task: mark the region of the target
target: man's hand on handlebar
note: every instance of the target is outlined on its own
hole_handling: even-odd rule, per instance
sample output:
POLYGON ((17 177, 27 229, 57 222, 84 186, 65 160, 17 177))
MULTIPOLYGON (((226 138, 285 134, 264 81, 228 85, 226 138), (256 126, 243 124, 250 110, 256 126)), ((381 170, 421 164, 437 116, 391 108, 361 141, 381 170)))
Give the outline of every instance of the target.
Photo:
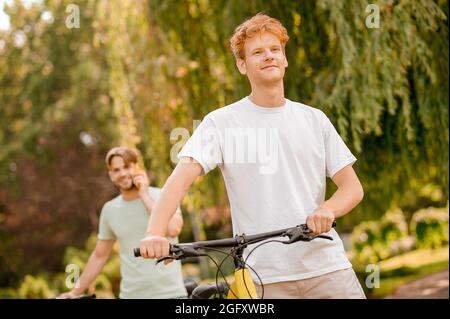
POLYGON ((140 241, 140 253, 143 258, 158 258, 169 255, 170 244, 167 238, 162 236, 146 235, 147 236, 140 241))
POLYGON ((330 210, 325 208, 317 208, 311 215, 307 217, 306 221, 308 228, 312 231, 311 235, 313 236, 328 232, 331 230, 335 217, 334 213, 330 210))
POLYGON ((58 299, 77 299, 82 294, 78 294, 72 291, 71 291, 60 294, 55 298, 58 299))

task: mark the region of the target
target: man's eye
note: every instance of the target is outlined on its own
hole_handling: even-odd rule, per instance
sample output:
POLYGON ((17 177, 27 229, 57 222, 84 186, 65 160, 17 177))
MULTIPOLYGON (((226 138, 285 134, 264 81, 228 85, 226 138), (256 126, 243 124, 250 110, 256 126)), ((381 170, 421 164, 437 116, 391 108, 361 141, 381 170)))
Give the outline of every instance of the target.
POLYGON ((273 48, 272 51, 279 51, 279 48, 273 48))
POLYGON ((254 54, 260 54, 262 52, 259 50, 257 51, 255 51, 254 54))

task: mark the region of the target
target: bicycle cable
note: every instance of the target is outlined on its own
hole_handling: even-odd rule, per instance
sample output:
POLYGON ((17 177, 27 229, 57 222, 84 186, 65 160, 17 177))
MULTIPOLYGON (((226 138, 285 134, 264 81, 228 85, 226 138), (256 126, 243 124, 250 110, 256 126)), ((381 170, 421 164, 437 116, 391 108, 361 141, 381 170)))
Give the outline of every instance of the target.
MULTIPOLYGON (((216 273, 216 286, 218 291, 218 274, 219 270, 226 259, 230 256, 234 258, 233 253, 227 253, 223 251, 215 249, 212 249, 218 251, 227 255, 221 262, 216 273)), ((260 277, 253 267, 247 264, 245 260, 243 261, 244 267, 247 267, 254 272, 258 279, 261 284, 262 285, 263 285, 262 281, 260 277)), ((223 274, 224 273, 220 270, 221 273, 224 278, 226 285, 227 283, 228 288, 232 293, 235 297, 237 299, 241 299, 234 293, 223 274)), ((243 281, 248 295, 251 296, 250 290, 247 285, 246 280, 243 272, 243 281)))
MULTIPOLYGON (((215 282, 217 291, 222 298, 222 294, 220 291, 218 283, 218 277, 219 271, 222 276, 227 287, 229 289, 236 299, 239 299, 236 294, 231 288, 231 287, 226 278, 221 268, 223 264, 227 258, 232 257, 234 258, 233 253, 228 253, 218 249, 206 247, 201 247, 204 248, 202 249, 215 251, 226 255, 227 256, 223 259, 219 265, 217 263, 212 257, 207 254, 204 254, 207 256, 213 261, 217 268, 215 282)), ((254 268, 247 264, 245 260, 244 261, 244 267, 248 267, 250 270, 254 272, 262 286, 263 286, 262 280, 261 279, 259 275, 255 270, 254 268)), ((243 281, 246 288, 246 290, 249 296, 251 296, 250 291, 250 290, 247 285, 246 280, 243 272, 243 281)), ((274 240, 270 242, 280 242, 274 240)), ((257 249, 260 245, 258 245, 258 246, 253 249, 257 249)))
MULTIPOLYGON (((206 255, 213 261, 217 268, 216 277, 216 287, 218 292, 220 296, 222 296, 218 284, 218 276, 219 272, 220 272, 228 288, 235 297, 237 299, 239 299, 236 294, 231 288, 231 287, 227 281, 225 276, 222 271, 221 268, 223 264, 228 257, 233 257, 233 253, 228 253, 221 250, 207 247, 201 247, 206 250, 206 249, 222 253, 227 255, 221 262, 219 265, 217 263, 212 257, 207 254, 206 255)), ((269 240, 258 245, 251 250, 247 256, 244 261, 244 267, 248 267, 257 277, 261 285, 262 289, 262 293, 261 300, 264 296, 264 285, 259 275, 254 268, 251 267, 247 262, 248 259, 253 252, 255 250, 263 245, 270 243, 284 243, 283 241, 277 240, 269 240)), ((251 296, 243 271, 242 275, 244 284, 248 295, 251 296)))
POLYGON ((227 255, 221 262, 219 266, 216 261, 210 256, 207 253, 206 256, 208 256, 213 261, 217 268, 215 282, 217 291, 221 297, 222 295, 223 294, 220 292, 218 278, 219 271, 222 276, 227 287, 232 294, 237 298, 236 294, 234 292, 231 288, 230 284, 227 281, 226 277, 221 269, 222 265, 227 258, 231 256, 232 257, 234 256, 230 253, 228 253, 218 249, 206 247, 201 247, 206 250, 210 250, 222 253, 226 255, 227 255))
MULTIPOLYGON (((246 265, 251 269, 253 270, 253 271, 257 276, 261 283, 262 292, 261 295, 261 299, 263 299, 264 295, 264 285, 262 282, 262 281, 255 270, 249 266, 248 266, 247 261, 250 256, 255 250, 263 245, 270 243, 275 243, 273 242, 280 243, 284 243, 283 241, 279 240, 269 240, 258 245, 251 250, 247 256, 244 261, 244 265, 246 265)), ((245 281, 245 277, 244 279, 244 283, 248 291, 248 289, 245 281)))

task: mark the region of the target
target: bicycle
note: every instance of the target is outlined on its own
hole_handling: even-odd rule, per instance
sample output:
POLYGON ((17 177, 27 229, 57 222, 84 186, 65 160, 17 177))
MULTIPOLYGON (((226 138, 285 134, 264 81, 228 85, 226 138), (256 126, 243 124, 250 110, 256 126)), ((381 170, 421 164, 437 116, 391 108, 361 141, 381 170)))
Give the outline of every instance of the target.
MULTIPOLYGON (((303 241, 307 242, 319 238, 333 240, 332 237, 325 235, 312 235, 310 230, 306 224, 301 224, 296 226, 269 232, 260 233, 255 235, 237 235, 232 238, 194 242, 190 243, 170 244, 170 255, 157 259, 156 264, 169 259, 176 260, 192 257, 200 257, 204 256, 208 257, 213 261, 217 268, 215 283, 203 284, 196 287, 192 292, 190 298, 195 299, 207 299, 217 295, 221 298, 226 295, 226 299, 258 299, 254 283, 250 275, 249 268, 255 273, 261 283, 262 289, 262 299, 264 296, 264 285, 255 270, 248 266, 246 262, 254 250, 263 245, 270 242, 277 242, 285 244, 292 244, 296 242, 303 241), (225 259, 231 256, 233 258, 235 267, 234 275, 234 279, 230 286, 221 270, 221 267, 225 259), (258 243, 274 237, 288 237, 288 240, 283 241, 279 240, 271 240, 262 243, 253 248, 244 261, 243 254, 244 250, 248 245, 258 243), (217 251, 228 255, 222 261, 220 265, 210 256, 205 252, 206 250, 217 251), (217 248, 232 248, 229 254, 217 248), (219 271, 225 280, 220 282, 218 280, 219 271)), ((134 257, 141 257, 140 248, 134 248, 134 257)), ((334 221, 332 227, 336 227, 336 221, 334 221)))

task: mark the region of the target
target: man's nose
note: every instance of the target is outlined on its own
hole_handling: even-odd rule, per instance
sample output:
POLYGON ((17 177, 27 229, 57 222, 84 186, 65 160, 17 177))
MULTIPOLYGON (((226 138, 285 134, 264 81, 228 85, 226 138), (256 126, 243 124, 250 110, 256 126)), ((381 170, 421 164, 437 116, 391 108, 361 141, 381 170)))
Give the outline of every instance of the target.
POLYGON ((269 49, 265 50, 264 51, 264 59, 265 61, 269 60, 273 60, 273 56, 271 50, 267 50, 269 49))
POLYGON ((127 171, 125 170, 121 170, 120 173, 120 177, 123 177, 127 175, 127 171))

